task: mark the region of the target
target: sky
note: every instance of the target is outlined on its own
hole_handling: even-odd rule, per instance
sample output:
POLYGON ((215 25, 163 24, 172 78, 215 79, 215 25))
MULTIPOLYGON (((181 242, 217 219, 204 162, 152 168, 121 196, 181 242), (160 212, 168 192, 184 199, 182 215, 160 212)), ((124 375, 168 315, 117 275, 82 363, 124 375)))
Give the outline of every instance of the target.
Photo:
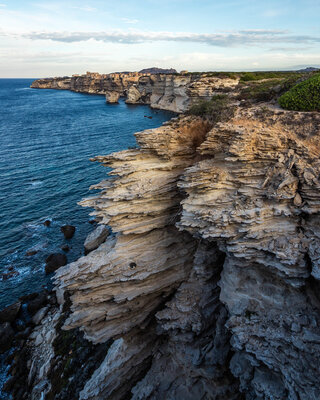
POLYGON ((49 1, 9 0, 0 0, 0 78, 35 78, 81 74, 87 71, 105 73, 120 71, 135 71, 152 66, 193 71, 223 71, 283 70, 302 68, 308 66, 320 66, 320 0, 270 0, 266 1, 248 0, 108 0, 53 0, 49 1))

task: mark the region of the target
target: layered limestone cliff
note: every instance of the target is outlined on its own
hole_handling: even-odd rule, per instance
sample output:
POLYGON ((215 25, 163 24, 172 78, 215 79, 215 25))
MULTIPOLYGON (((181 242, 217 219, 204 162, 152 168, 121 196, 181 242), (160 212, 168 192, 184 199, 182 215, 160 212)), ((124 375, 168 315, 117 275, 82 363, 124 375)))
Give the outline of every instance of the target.
POLYGON ((39 312, 38 323, 27 340, 29 356, 26 366, 28 391, 14 391, 15 399, 96 400, 148 399, 195 400, 202 399, 227 400, 316 400, 320 398, 319 366, 320 360, 320 153, 320 113, 285 112, 266 103, 262 106, 238 107, 230 121, 213 124, 198 117, 180 116, 157 128, 136 133, 138 148, 93 158, 108 168, 110 177, 91 188, 100 190, 96 195, 82 201, 81 205, 95 209, 93 213, 102 225, 108 225, 113 231, 100 246, 75 262, 60 268, 55 275, 55 289, 60 308, 55 305, 39 312))
POLYGON ((247 109, 239 108, 231 121, 214 125, 193 117, 181 117, 158 128, 135 134, 140 148, 94 158, 111 169, 112 177, 93 187, 101 193, 83 201, 81 205, 94 207, 94 213, 115 232, 97 250, 58 271, 55 286, 61 300, 65 292, 71 296, 71 312, 63 326, 67 331, 78 327, 92 343, 112 343, 102 363, 85 383, 79 395, 79 399, 243 399, 320 399, 319 368, 320 354, 319 213, 320 209, 319 114, 285 112, 269 107, 254 107, 247 109))
POLYGON ((234 94, 234 90, 239 82, 239 78, 213 77, 209 77, 204 74, 195 75, 177 74, 162 74, 140 73, 136 72, 128 73, 121 73, 101 74, 88 72, 86 75, 75 75, 71 77, 59 78, 50 78, 33 81, 31 88, 44 88, 61 89, 93 94, 105 94, 107 103, 117 103, 120 97, 125 97, 127 104, 147 104, 154 108, 162 109, 180 113, 186 111, 191 105, 200 100, 209 100, 214 94, 225 93, 234 94))

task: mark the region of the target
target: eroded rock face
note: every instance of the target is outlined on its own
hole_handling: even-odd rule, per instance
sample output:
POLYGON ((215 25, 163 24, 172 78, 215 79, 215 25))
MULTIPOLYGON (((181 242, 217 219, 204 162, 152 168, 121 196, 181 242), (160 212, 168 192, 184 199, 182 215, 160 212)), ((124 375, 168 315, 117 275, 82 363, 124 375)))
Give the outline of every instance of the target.
POLYGON ((114 234, 87 256, 60 269, 56 274, 56 291, 70 294, 71 312, 64 324, 66 331, 78 327, 92 343, 113 343, 103 361, 83 387, 79 399, 207 399, 317 400, 320 396, 320 386, 318 377, 320 356, 319 239, 320 172, 319 149, 320 114, 284 112, 270 107, 238 108, 232 120, 212 126, 198 118, 181 117, 159 128, 136 133, 139 148, 94 158, 111 169, 110 178, 93 187, 101 193, 82 201, 82 205, 94 208, 94 213, 102 223, 111 227, 114 234))
POLYGON ((116 91, 109 91, 107 92, 106 93, 106 102, 109 103, 118 103, 118 101, 120 97, 120 93, 116 91))
POLYGON ((209 100, 215 94, 227 93, 233 95, 234 90, 239 82, 239 78, 235 79, 216 77, 208 77, 204 74, 195 75, 160 73, 155 74, 143 72, 100 74, 87 72, 85 75, 73 75, 72 77, 40 79, 33 82, 31 88, 39 88, 66 89, 74 91, 95 94, 105 94, 107 103, 117 103, 120 97, 125 97, 128 104, 149 104, 152 108, 168 110, 179 113, 187 110, 192 104, 202 100, 209 100))
POLYGON ((240 378, 241 388, 248 398, 275 399, 317 399, 320 395, 320 388, 316 372, 320 357, 320 333, 319 300, 318 263, 319 233, 317 229, 319 206, 319 115, 273 112, 272 116, 266 119, 257 116, 258 110, 241 111, 231 123, 219 124, 208 133, 207 138, 200 146, 199 152, 204 158, 186 171, 178 185, 187 192, 183 207, 179 228, 201 236, 207 240, 215 240, 227 255, 220 281, 221 292, 220 299, 227 307, 229 314, 227 326, 232 333, 231 344, 236 353, 232 358, 231 369, 234 375, 240 378))

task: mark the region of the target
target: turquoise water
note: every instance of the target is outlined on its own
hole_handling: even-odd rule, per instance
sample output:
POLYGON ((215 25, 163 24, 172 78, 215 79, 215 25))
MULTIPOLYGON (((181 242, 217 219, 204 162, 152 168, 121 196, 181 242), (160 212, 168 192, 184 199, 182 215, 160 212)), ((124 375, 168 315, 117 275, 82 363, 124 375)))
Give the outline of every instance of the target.
POLYGON ((151 110, 148 106, 130 106, 121 101, 119 105, 107 105, 103 96, 88 95, 64 91, 29 89, 32 80, 20 79, 0 79, 0 271, 0 308, 12 303, 21 295, 40 290, 51 279, 44 274, 44 260, 49 253, 60 251, 62 245, 67 243, 72 247, 67 255, 69 263, 83 254, 83 243, 86 236, 93 228, 89 221, 90 209, 79 207, 76 202, 93 193, 89 191, 89 186, 100 181, 106 177, 107 169, 98 164, 88 161, 91 156, 107 154, 135 145, 134 132, 159 126, 163 122, 171 118, 173 114, 168 112, 151 110), (59 228, 64 224, 76 225, 76 235, 69 241, 65 240, 59 228), (1 279, 1 275, 13 268, 19 275, 6 280, 1 279), (39 252, 33 256, 27 256, 26 252, 31 249, 35 249, 39 252), (43 222, 49 218, 52 222, 50 227, 44 227, 43 222), (154 117, 149 119, 145 115, 154 117))

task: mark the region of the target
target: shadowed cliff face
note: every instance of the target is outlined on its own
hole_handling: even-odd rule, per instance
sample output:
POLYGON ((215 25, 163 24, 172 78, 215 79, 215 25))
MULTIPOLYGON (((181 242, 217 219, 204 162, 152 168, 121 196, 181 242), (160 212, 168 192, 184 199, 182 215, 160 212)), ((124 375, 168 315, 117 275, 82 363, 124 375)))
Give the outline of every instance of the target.
POLYGON ((213 95, 233 91, 239 82, 239 78, 234 79, 217 77, 208 77, 204 75, 158 74, 131 72, 133 73, 114 73, 108 74, 88 73, 85 75, 57 78, 47 78, 34 81, 31 86, 33 88, 70 90, 79 92, 105 95, 107 103, 117 103, 120 97, 125 97, 127 104, 150 104, 151 108, 162 109, 177 112, 184 112, 194 103, 200 100, 209 100, 213 95))
POLYGON ((254 107, 249 109, 239 108, 231 121, 212 126, 198 118, 182 117, 155 129, 136 133, 139 148, 96 158, 100 163, 112 168, 113 177, 93 187, 101 190, 97 196, 83 201, 81 205, 93 207, 104 224, 110 225, 114 232, 97 250, 58 271, 56 281, 58 293, 67 292, 71 295, 71 313, 64 325, 64 329, 80 328, 91 342, 100 343, 114 340, 103 362, 86 383, 79 399, 118 399, 130 397, 134 399, 318 399, 320 395, 318 372, 320 358, 319 249, 320 164, 319 160, 320 114, 285 112, 271 108, 254 107))

